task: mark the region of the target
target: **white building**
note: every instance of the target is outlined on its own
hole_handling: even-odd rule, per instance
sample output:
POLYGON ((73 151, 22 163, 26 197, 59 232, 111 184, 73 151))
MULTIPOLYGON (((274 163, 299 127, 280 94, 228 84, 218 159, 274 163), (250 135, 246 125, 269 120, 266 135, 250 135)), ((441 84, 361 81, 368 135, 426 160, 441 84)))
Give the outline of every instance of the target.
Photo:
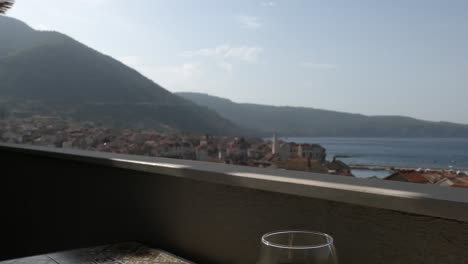
POLYGON ((285 143, 281 145, 278 152, 280 160, 289 160, 291 157, 291 147, 289 143, 285 143))

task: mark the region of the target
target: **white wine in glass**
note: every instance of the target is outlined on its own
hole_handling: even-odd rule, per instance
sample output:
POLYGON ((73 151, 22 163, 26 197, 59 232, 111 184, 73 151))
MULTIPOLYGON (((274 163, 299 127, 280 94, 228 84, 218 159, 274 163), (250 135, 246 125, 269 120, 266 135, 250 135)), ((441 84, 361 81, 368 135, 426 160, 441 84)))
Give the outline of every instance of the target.
POLYGON ((268 233, 262 236, 262 242, 259 259, 257 264, 338 264, 336 252, 333 239, 330 235, 324 233, 311 231, 279 231, 268 233))

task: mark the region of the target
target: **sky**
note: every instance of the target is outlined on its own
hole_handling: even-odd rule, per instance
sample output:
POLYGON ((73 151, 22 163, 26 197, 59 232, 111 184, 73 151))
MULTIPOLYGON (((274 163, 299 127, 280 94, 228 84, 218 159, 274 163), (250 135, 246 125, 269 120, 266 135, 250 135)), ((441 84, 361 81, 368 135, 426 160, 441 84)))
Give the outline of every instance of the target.
POLYGON ((468 124, 468 4, 467 0, 398 0, 386 1, 364 0, 302 0, 73 0, 18 0, 8 15, 22 20, 37 30, 54 30, 64 33, 93 48, 125 63, 172 92, 187 91, 206 93, 239 102, 310 107, 371 115, 404 115, 434 121, 448 121, 468 124))

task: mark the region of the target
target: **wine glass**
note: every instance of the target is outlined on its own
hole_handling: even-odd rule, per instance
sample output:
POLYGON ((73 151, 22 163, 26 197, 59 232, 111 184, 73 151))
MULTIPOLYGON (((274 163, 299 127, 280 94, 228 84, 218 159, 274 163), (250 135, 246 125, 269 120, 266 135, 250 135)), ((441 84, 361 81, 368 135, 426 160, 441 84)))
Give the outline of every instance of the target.
POLYGON ((257 264, 337 264, 338 262, 335 248, 334 247, 333 238, 329 235, 324 233, 311 231, 279 231, 268 233, 262 236, 262 244, 259 259, 257 264))

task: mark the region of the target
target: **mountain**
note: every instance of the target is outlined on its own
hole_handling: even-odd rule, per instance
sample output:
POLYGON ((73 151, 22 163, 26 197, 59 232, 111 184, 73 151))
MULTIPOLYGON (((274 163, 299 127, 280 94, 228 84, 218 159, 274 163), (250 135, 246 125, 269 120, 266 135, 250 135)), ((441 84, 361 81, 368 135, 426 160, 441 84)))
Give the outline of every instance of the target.
POLYGON ((464 125, 445 122, 430 122, 402 116, 369 116, 301 107, 281 107, 255 104, 237 103, 223 98, 197 93, 179 93, 177 94, 196 103, 214 110, 224 117, 242 126, 256 130, 265 135, 271 135, 274 131, 283 136, 313 136, 336 137, 468 137, 468 125, 464 125))
POLYGON ((213 111, 171 93, 141 74, 109 56, 104 55, 88 47, 61 33, 37 31, 18 20, 0 15, 0 102, 12 111, 19 109, 32 112, 57 113, 71 118, 87 119, 125 127, 156 128, 166 128, 176 131, 195 133, 227 134, 243 131, 230 121, 226 120, 213 111))

